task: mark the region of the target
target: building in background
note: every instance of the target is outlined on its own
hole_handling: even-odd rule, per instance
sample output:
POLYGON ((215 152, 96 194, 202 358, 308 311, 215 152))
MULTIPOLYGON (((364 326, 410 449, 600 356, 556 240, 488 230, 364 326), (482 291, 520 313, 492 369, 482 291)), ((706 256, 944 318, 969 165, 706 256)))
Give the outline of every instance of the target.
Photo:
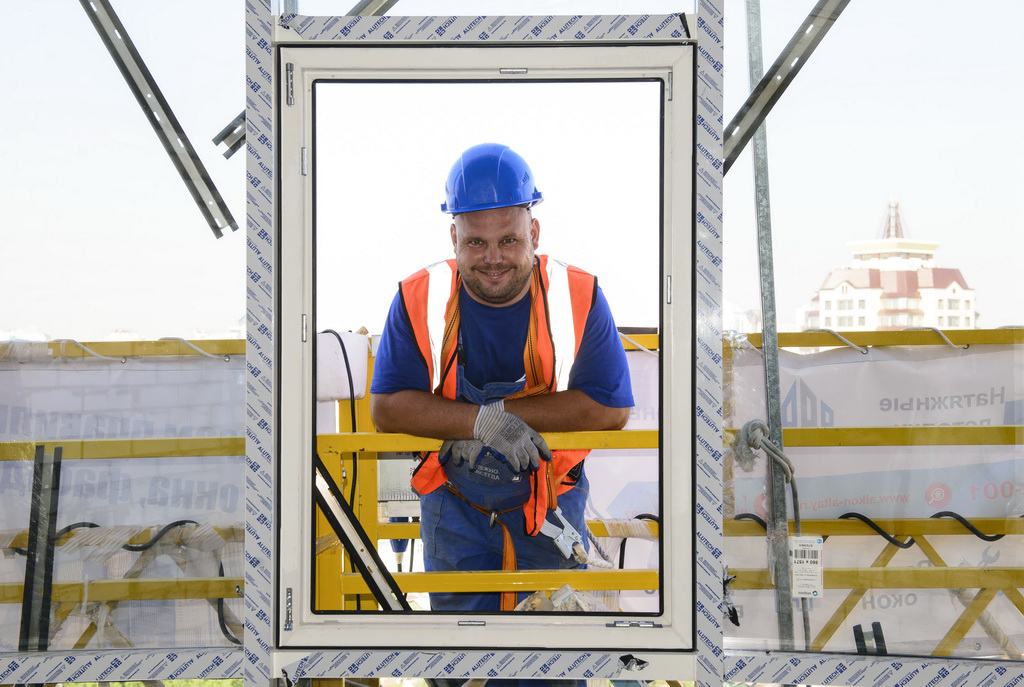
POLYGON ((974 293, 958 269, 935 267, 934 253, 939 243, 912 239, 905 235, 898 202, 892 201, 879 239, 851 244, 854 260, 849 266, 831 270, 804 314, 804 329, 861 330, 897 330, 909 327, 936 327, 942 329, 976 328, 978 318, 974 293))

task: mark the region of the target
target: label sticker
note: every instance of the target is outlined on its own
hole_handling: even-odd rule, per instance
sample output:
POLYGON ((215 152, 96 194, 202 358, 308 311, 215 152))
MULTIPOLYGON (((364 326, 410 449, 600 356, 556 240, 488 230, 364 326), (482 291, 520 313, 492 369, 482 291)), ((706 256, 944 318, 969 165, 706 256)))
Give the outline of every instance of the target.
POLYGON ((789 541, 789 554, 792 577, 792 598, 812 598, 821 597, 823 593, 823 538, 818 536, 790 536, 789 541))

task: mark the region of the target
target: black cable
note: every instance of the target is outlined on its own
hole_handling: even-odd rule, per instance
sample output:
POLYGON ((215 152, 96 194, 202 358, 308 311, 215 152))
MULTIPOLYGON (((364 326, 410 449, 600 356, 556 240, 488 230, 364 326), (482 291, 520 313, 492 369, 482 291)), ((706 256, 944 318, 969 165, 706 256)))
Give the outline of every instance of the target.
MULTIPOLYGON (((338 332, 332 329, 326 329, 321 333, 331 333, 337 340, 342 352, 346 370, 349 392, 349 397, 351 432, 356 433, 356 422, 354 382, 346 347, 342 338, 338 332)), ((358 471, 357 472, 358 460, 357 452, 352 452, 352 474, 349 498, 349 503, 354 505, 356 491, 358 471)), ((361 603, 357 594, 356 600, 357 610, 361 610, 361 603)))
MULTIPOLYGON (((77 522, 63 528, 57 532, 56 532, 52 541, 54 544, 58 541, 66 534, 74 529, 83 528, 95 528, 100 527, 98 524, 90 522, 77 522)), ((13 552, 22 555, 27 556, 27 549, 12 547, 13 552)))
MULTIPOLYGON (((139 545, 124 544, 121 548, 133 552, 141 552, 153 547, 169 530, 188 524, 199 524, 195 521, 189 520, 179 520, 165 526, 153 537, 147 543, 139 545)), ((228 640, 240 646, 242 642, 231 634, 226 625, 226 620, 224 614, 224 598, 218 598, 216 605, 218 620, 221 631, 228 640)), ((97 528, 101 526, 96 523, 82 521, 74 523, 63 528, 54 535, 54 543, 70 531, 81 528, 97 528)), ((225 577, 223 563, 219 563, 219 577, 225 577)), ((23 555, 27 555, 26 551, 15 548, 14 551, 23 555)))
POLYGON ((126 544, 121 547, 127 551, 140 552, 147 550, 153 546, 168 532, 172 529, 188 524, 200 524, 192 520, 179 520, 165 526, 153 537, 147 543, 137 545, 126 544))
MULTIPOLYGON (((356 420, 355 403, 354 382, 346 347, 342 338, 338 332, 332 329, 326 329, 321 333, 328 333, 334 335, 338 342, 342 352, 348 380, 350 407, 350 412, 351 432, 356 433, 356 420)), ((352 454, 352 475, 349 500, 349 503, 355 503, 355 497, 357 477, 357 455, 354 451, 352 454)))
POLYGON ((741 513, 734 516, 734 521, 747 521, 747 520, 755 522, 763 528, 767 532, 767 524, 765 520, 753 513, 741 513))
MULTIPOLYGON (((225 616, 225 599, 221 597, 217 599, 216 607, 219 625, 223 635, 232 643, 240 646, 243 643, 231 633, 227 627, 225 616)), ((220 561, 218 573, 221 578, 225 577, 224 565, 220 561)))
POLYGON ((905 543, 899 541, 886 532, 868 517, 855 512, 850 512, 839 516, 839 519, 856 519, 862 521, 891 544, 902 549, 910 549, 915 543, 914 537, 910 537, 905 543))
MULTIPOLYGON (((622 543, 620 546, 618 569, 624 569, 625 549, 628 538, 624 537, 622 543)), ((659 516, 649 513, 643 513, 635 516, 633 519, 660 522, 659 516)))
POLYGON ((56 532, 54 542, 58 541, 66 534, 74 529, 85 528, 96 528, 100 527, 98 524, 90 522, 86 522, 77 522, 67 526, 56 532))
POLYGON ((930 518, 941 518, 948 517, 956 520, 973 534, 983 541, 990 542, 997 541, 1005 536, 1004 534, 991 535, 987 535, 981 532, 971 523, 965 518, 953 511, 941 511, 930 516, 930 518))

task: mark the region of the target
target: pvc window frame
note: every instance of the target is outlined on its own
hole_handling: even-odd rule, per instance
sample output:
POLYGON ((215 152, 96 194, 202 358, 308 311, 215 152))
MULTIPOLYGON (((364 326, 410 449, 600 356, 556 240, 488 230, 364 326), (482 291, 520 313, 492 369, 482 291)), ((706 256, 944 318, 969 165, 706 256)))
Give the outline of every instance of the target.
POLYGON ((510 44, 499 46, 279 45, 277 71, 292 77, 277 79, 277 155, 279 251, 277 325, 279 410, 277 508, 279 525, 276 574, 277 646, 283 649, 369 648, 484 648, 582 650, 610 649, 661 653, 676 675, 693 675, 696 656, 695 625, 694 472, 694 290, 693 286, 695 87, 696 46, 690 41, 676 43, 605 46, 584 45, 561 46, 510 44), (316 81, 497 81, 661 80, 662 84, 662 294, 661 500, 663 505, 661 531, 663 613, 659 615, 639 614, 540 616, 533 614, 462 615, 423 612, 326 615, 311 611, 312 459, 315 417, 313 398, 315 375, 313 208, 313 162, 302 159, 313 152, 313 92, 316 81), (498 70, 511 64, 528 72, 504 76, 498 70), (631 621, 631 628, 612 625, 631 621), (477 621, 469 627, 459 621, 477 621))

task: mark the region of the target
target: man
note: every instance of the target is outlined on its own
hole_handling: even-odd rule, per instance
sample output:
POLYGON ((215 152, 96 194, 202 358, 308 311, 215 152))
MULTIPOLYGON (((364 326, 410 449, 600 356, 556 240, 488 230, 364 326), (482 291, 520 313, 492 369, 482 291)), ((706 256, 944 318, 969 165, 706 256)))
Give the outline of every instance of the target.
MULTIPOLYGON (((377 355, 371 393, 371 412, 378 430, 444 439, 441 451, 425 458, 413 475, 413 486, 421 496, 421 534, 427 571, 576 568, 580 562, 558 549, 551 536, 562 531, 562 517, 586 540, 583 513, 589 488, 582 464, 587 451, 550 451, 539 432, 621 429, 633 404, 626 359, 608 305, 593 276, 537 253, 540 227, 530 208, 542 200, 527 162, 506 146, 487 142, 464 151, 449 174, 443 211, 453 215, 450 232, 455 258, 423 269, 402 282, 390 310, 377 355)), ((516 594, 432 593, 431 609, 445 611, 512 610, 516 594)))

